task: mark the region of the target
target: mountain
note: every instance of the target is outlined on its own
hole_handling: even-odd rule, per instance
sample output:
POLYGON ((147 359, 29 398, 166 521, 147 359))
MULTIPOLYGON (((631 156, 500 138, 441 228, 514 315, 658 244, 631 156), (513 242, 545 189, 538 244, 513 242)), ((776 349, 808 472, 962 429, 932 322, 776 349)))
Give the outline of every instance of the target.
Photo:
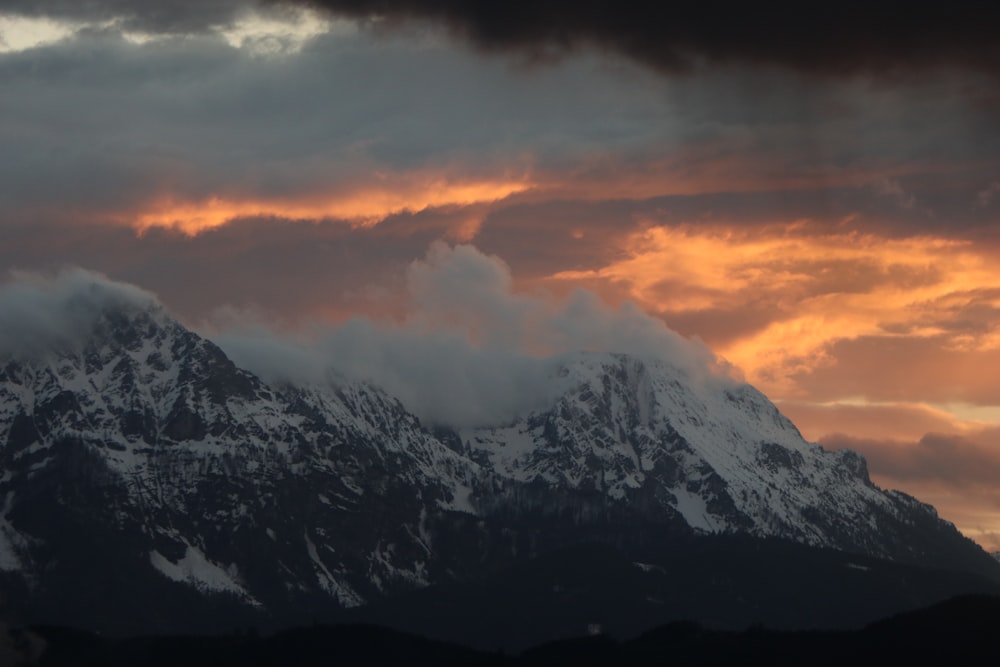
POLYGON ((155 303, 110 297, 94 300, 74 335, 37 338, 0 356, 0 565, 4 612, 9 617, 118 632, 229 630, 239 624, 302 622, 432 585, 469 581, 577 543, 607 543, 627 554, 712 534, 778 538, 812 547, 1000 579, 1000 565, 927 506, 900 492, 881 490, 870 481, 862 456, 809 444, 766 398, 752 387, 713 377, 698 378, 661 360, 618 354, 580 353, 560 357, 551 367, 552 400, 505 424, 461 429, 423 423, 393 396, 372 384, 330 376, 325 383, 270 383, 233 363, 218 346, 181 326, 155 303))

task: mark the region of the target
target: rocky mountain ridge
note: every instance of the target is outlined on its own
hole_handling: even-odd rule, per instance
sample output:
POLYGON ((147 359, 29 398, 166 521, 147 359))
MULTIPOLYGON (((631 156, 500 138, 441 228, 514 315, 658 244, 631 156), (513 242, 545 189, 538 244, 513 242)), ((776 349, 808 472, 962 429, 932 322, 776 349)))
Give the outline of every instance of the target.
MULTIPOLYGON (((218 346, 179 325, 158 304, 106 306, 78 340, 0 358, 0 499, 0 570, 37 616, 57 622, 87 625, 88 611, 115 581, 119 595, 190 595, 213 598, 233 608, 273 614, 355 606, 431 584, 460 580, 552 548, 587 540, 609 541, 624 547, 668 534, 741 533, 995 576, 1000 567, 925 504, 871 484, 863 458, 849 451, 829 452, 805 440, 765 397, 750 386, 689 376, 662 360, 617 354, 579 353, 561 357, 550 380, 558 390, 554 401, 506 424, 457 430, 423 423, 387 392, 369 384, 334 379, 323 385, 270 384, 234 364, 218 346)), ((120 623, 134 622, 138 629, 167 620, 137 612, 120 623)))

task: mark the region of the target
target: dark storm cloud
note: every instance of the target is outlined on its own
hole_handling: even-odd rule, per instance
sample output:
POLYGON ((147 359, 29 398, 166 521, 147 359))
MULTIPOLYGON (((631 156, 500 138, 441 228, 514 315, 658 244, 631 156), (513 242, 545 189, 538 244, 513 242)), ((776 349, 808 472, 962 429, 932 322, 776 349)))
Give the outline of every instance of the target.
POLYGON ((523 161, 543 165, 550 155, 569 163, 592 150, 590 137, 600 135, 603 150, 614 153, 640 142, 670 143, 675 125, 645 126, 641 119, 662 116, 662 96, 643 85, 644 73, 610 73, 592 60, 570 63, 524 78, 501 63, 455 58, 452 50, 391 40, 375 45, 361 35, 318 36, 300 53, 283 58, 253 58, 212 35, 132 45, 114 30, 94 30, 40 48, 0 55, 0 203, 8 217, 53 206, 75 209, 79 214, 130 211, 163 193, 194 201, 211 196, 273 198, 350 191, 375 173, 433 169, 486 180, 498 172, 523 170, 523 161))
POLYGON ((343 16, 381 24, 410 19, 424 19, 444 25, 484 50, 521 52, 539 58, 558 55, 581 45, 593 45, 614 51, 664 72, 686 71, 701 61, 773 64, 807 72, 833 74, 905 71, 940 65, 970 68, 993 74, 1000 65, 1000 50, 992 30, 1000 17, 1000 9, 990 3, 952 3, 944 5, 899 2, 818 4, 772 3, 679 3, 612 0, 535 0, 531 1, 471 0, 113 0, 0 0, 0 12, 82 21, 118 20, 124 28, 155 33, 195 33, 230 24, 246 10, 280 12, 290 6, 321 7, 343 16))
POLYGON ((1000 47, 995 37, 1000 7, 982 2, 966 8, 962 3, 751 3, 659 2, 611 0, 531 0, 520 2, 497 0, 300 0, 302 4, 326 8, 339 14, 366 19, 425 19, 442 23, 486 50, 517 50, 542 57, 583 44, 592 44, 618 52, 665 72, 685 71, 700 59, 724 62, 750 62, 781 65, 804 71, 837 74, 865 71, 893 71, 939 65, 967 67, 993 73, 1000 67, 1000 47))
MULTIPOLYGON (((365 32, 319 35, 296 54, 281 58, 256 58, 213 34, 133 44, 117 28, 92 29, 50 45, 0 55, 0 202, 7 219, 50 216, 53 207, 72 209, 83 219, 125 219, 160 197, 200 203, 212 197, 274 199, 349 194, 377 181, 375 174, 414 173, 424 169, 481 180, 529 173, 558 188, 557 201, 642 201, 668 193, 767 190, 779 206, 791 187, 818 191, 797 215, 811 218, 833 209, 846 216, 855 211, 833 187, 855 188, 875 204, 866 209, 884 220, 907 214, 910 226, 975 226, 993 220, 998 206, 989 189, 1000 177, 1000 169, 981 166, 1000 152, 997 112, 971 77, 942 76, 913 85, 876 86, 852 79, 823 84, 774 73, 720 69, 701 76, 663 79, 644 68, 588 54, 539 69, 512 68, 505 60, 462 57, 446 44, 402 34, 372 41, 365 32), (638 183, 636 191, 607 192, 609 185, 638 183), (976 166, 941 177, 941 165, 976 166), (900 165, 929 176, 898 175, 900 165)), ((113 13, 122 3, 38 4, 58 8, 85 6, 113 13)), ((722 200, 684 214, 687 221, 728 207, 722 200)), ((193 17, 191 5, 177 5, 193 17)))

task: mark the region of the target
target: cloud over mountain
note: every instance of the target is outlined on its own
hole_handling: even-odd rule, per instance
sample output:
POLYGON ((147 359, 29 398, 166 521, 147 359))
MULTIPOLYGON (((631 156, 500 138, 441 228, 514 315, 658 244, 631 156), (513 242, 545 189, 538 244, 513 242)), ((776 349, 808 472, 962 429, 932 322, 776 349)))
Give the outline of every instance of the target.
MULTIPOLYGON (((507 264, 468 245, 451 246, 438 242, 431 246, 425 259, 412 262, 407 273, 407 311, 402 321, 390 322, 357 317, 340 324, 314 324, 301 332, 280 332, 253 316, 228 311, 215 318, 213 339, 239 364, 269 380, 322 383, 344 378, 371 382, 390 391, 423 419, 459 427, 501 422, 544 404, 560 386, 556 373, 560 356, 582 350, 628 353, 665 360, 680 369, 694 384, 730 382, 735 372, 699 341, 686 339, 631 304, 615 309, 587 290, 577 290, 564 299, 515 293, 507 264)), ((161 308, 153 294, 81 269, 70 269, 51 277, 20 273, 0 290, 0 350, 14 354, 51 344, 64 345, 86 335, 103 312, 119 308, 161 308)))
POLYGON ((158 307, 155 296, 135 286, 113 281, 99 274, 72 267, 52 276, 15 272, 12 281, 0 286, 0 357, 11 355, 15 357, 40 351, 53 346, 71 345, 88 335, 99 317, 108 309, 158 307))
POLYGON ((684 338, 630 303, 614 309, 590 292, 579 289, 564 299, 514 293, 509 269, 499 258, 483 254, 473 246, 434 243, 425 258, 412 263, 407 273, 408 309, 402 322, 387 323, 359 317, 340 325, 317 325, 297 337, 276 333, 260 322, 234 319, 214 338, 238 363, 270 379, 321 382, 342 375, 352 379, 369 380, 387 389, 425 420, 457 426, 502 422, 545 403, 559 383, 554 374, 558 356, 580 350, 622 352, 660 358, 683 370, 693 383, 728 382, 733 371, 702 343, 684 338))

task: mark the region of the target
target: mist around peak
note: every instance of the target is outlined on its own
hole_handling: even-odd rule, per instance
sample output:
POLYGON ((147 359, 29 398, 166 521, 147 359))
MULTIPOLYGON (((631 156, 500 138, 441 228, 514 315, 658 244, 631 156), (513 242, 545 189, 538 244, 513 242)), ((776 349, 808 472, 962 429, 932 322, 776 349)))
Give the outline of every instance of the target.
POLYGON ((249 318, 211 336, 236 362, 270 381, 310 384, 344 381, 367 381, 387 389, 423 420, 458 428, 500 424, 549 404, 562 389, 560 370, 580 352, 623 353, 662 361, 676 368, 692 385, 717 384, 720 388, 740 382, 737 371, 718 357, 701 341, 686 339, 629 302, 616 309, 588 290, 578 289, 565 298, 516 292, 510 269, 499 257, 486 255, 472 245, 447 245, 439 241, 431 245, 424 259, 413 262, 407 271, 406 314, 400 321, 388 322, 359 317, 334 325, 318 323, 296 333, 278 332, 257 318, 249 318))
MULTIPOLYGON (((405 314, 395 322, 359 316, 337 323, 315 322, 289 332, 259 314, 229 316, 200 327, 236 364, 272 383, 314 386, 363 381, 385 389, 425 422, 459 428, 501 424, 537 409, 545 409, 565 388, 565 368, 581 353, 622 353, 668 363, 694 387, 712 385, 721 389, 740 382, 737 371, 699 341, 684 338, 630 302, 614 308, 592 292, 579 288, 563 298, 516 291, 510 268, 501 258, 485 254, 472 245, 450 245, 435 241, 423 259, 412 262, 406 273, 405 314)), ((14 357, 79 346, 93 336, 99 323, 111 314, 139 311, 156 314, 161 324, 172 320, 153 293, 84 269, 70 267, 55 274, 15 273, 0 288, 0 353, 14 357)))

